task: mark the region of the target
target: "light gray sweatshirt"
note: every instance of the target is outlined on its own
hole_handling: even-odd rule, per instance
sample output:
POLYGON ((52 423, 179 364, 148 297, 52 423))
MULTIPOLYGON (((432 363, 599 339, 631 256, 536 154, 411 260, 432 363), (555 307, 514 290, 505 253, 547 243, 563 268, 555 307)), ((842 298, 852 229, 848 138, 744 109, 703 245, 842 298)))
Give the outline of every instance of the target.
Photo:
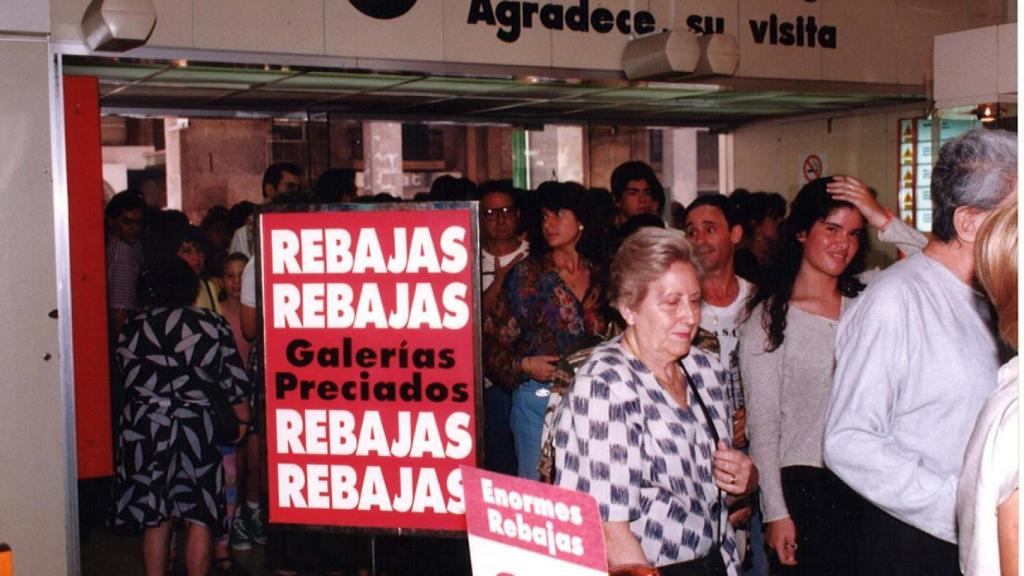
POLYGON ((983 402, 994 387, 999 366, 998 349, 987 300, 940 263, 922 253, 895 264, 879 276, 844 315, 838 332, 836 377, 825 430, 825 463, 850 487, 889 514, 940 539, 956 544, 955 515, 956 488, 967 442, 983 402))

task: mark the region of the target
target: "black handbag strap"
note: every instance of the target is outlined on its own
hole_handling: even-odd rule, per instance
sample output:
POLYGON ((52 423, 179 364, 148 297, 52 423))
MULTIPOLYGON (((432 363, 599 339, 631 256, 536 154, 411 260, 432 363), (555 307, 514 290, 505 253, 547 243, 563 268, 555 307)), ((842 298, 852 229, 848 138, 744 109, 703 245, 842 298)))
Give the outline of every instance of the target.
POLYGON ((209 299, 210 305, 212 307, 216 306, 217 301, 214 296, 210 287, 209 281, 204 279, 199 280, 203 285, 206 291, 207 295, 209 299))
MULTIPOLYGON (((684 365, 680 362, 680 368, 682 369, 684 377, 690 389, 692 390, 694 398, 708 425, 709 430, 713 440, 712 455, 717 448, 720 438, 713 419, 710 412, 693 380, 690 376, 684 365)), ((716 524, 715 547, 720 546, 722 541, 722 528, 721 511, 725 506, 722 490, 716 486, 716 490, 720 509, 716 519, 716 524)))
POLYGON ((692 391, 696 401, 707 423, 714 442, 714 448, 717 448, 720 438, 712 417, 700 393, 685 367, 681 366, 682 370, 687 383, 692 391))

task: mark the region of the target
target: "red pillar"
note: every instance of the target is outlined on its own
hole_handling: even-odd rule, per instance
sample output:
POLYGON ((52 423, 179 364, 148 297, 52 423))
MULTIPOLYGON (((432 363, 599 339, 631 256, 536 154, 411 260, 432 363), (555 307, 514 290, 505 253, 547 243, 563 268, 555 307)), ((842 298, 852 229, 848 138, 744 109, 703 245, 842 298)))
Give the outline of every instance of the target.
POLYGON ((63 89, 70 247, 73 368, 75 387, 76 444, 79 479, 113 475, 113 466, 108 353, 102 166, 98 80, 93 77, 66 76, 63 80, 63 89))

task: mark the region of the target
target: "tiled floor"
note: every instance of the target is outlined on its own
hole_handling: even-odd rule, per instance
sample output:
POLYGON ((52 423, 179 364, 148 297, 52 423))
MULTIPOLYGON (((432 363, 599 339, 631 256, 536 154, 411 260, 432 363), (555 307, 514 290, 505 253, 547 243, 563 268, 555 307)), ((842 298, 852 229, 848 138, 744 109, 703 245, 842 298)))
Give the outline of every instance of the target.
MULTIPOLYGON (((141 542, 141 536, 113 530, 103 527, 88 529, 81 534, 81 576, 104 576, 143 575, 143 564, 141 542)), ((248 551, 235 551, 234 556, 251 576, 263 576, 273 574, 265 569, 264 554, 262 547, 254 547, 248 551)))
MULTIPOLYGON (((276 536, 271 531, 270 538, 279 538, 275 553, 288 558, 287 562, 300 569, 296 574, 307 576, 321 574, 332 576, 370 576, 373 568, 373 554, 369 536, 341 535, 300 529, 276 536), (333 569, 346 565, 350 570, 333 569), (310 566, 320 566, 321 570, 311 570, 310 566), (353 567, 366 568, 361 572, 353 567)), ((378 536, 375 543, 377 576, 451 576, 470 575, 468 547, 465 539, 413 537, 409 536, 398 537, 378 536)), ((80 536, 81 576, 115 576, 144 574, 140 534, 108 528, 92 517, 85 516, 80 536)), ((251 550, 232 552, 238 562, 252 576, 265 576, 277 573, 267 568, 265 547, 255 546, 251 550)))
MULTIPOLYGON (((470 575, 466 540, 404 537, 399 538, 379 537, 377 548, 377 576, 451 576, 470 575)), ((143 575, 141 536, 112 530, 102 526, 83 531, 81 541, 81 576, 143 575)), ((317 533, 291 534, 286 539, 298 553, 292 556, 305 565, 330 565, 330 558, 337 555, 337 550, 330 547, 336 536, 317 533)), ((266 568, 264 547, 255 546, 250 551, 234 551, 235 559, 253 576, 265 576, 277 573, 266 568)), ((332 575, 370 576, 371 570, 367 537, 361 537, 366 546, 356 553, 366 559, 366 569, 362 571, 317 571, 303 570, 296 573, 302 576, 311 576, 319 574, 332 575)))

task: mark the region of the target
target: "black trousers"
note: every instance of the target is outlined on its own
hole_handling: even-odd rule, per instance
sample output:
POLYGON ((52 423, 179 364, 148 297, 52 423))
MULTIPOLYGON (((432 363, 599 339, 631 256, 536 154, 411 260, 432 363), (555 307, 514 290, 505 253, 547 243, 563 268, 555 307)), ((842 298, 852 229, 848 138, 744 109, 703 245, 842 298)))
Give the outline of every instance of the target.
POLYGON ((859 539, 861 511, 864 505, 863 500, 832 473, 826 469, 807 466, 790 466, 781 469, 781 476, 784 499, 797 532, 797 566, 787 567, 779 565, 775 554, 771 554, 773 574, 792 576, 853 576, 857 574, 858 561, 856 545, 859 539))
POLYGON ((857 550, 861 558, 859 576, 960 576, 957 546, 933 536, 899 520, 869 503, 862 510, 862 536, 857 550))

